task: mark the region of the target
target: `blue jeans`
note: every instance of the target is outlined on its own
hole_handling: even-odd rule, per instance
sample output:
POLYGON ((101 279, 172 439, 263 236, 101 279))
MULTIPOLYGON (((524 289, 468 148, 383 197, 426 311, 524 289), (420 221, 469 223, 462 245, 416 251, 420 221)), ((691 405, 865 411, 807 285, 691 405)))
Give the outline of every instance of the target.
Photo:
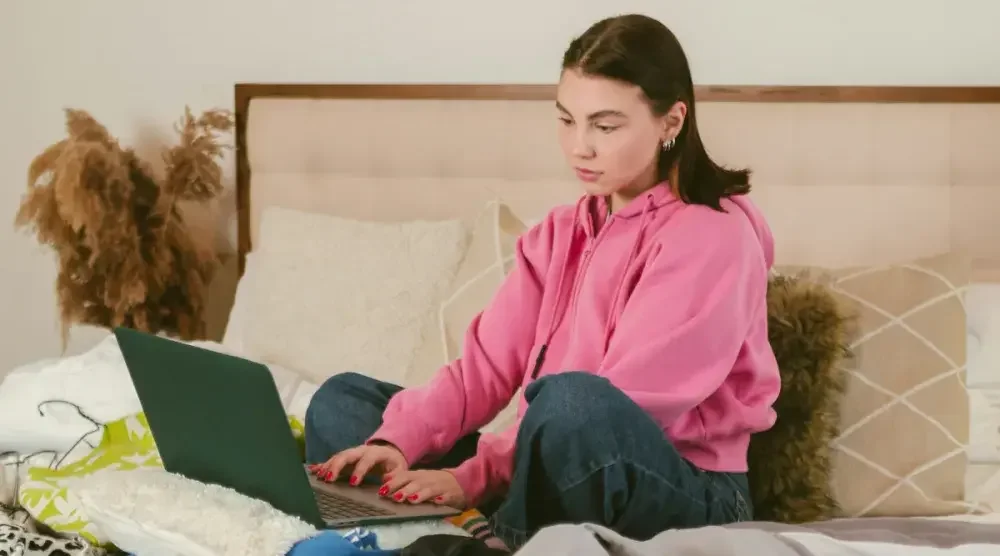
MULTIPOLYGON (((645 540, 667 529, 722 524, 753 519, 746 474, 702 471, 683 459, 658 425, 627 396, 602 377, 577 371, 541 377, 524 390, 528 406, 517 435, 511 483, 503 499, 491 500, 482 511, 489 516, 494 533, 514 550, 541 528, 556 523, 598 523, 636 540, 645 540)), ((306 455, 308 462, 323 462, 336 452, 362 443, 379 427, 386 404, 402 388, 351 372, 332 377, 317 391, 307 411, 305 427, 306 455)), ((451 451, 428 467, 450 469, 475 454, 478 434, 472 434, 458 441, 451 451)))

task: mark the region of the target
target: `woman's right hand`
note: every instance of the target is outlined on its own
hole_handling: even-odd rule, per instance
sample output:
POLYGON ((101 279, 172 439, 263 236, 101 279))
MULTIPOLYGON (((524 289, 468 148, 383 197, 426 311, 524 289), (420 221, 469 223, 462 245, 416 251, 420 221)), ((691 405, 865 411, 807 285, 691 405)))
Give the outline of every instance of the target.
POLYGON ((399 449, 390 444, 367 444, 348 449, 340 452, 331 457, 327 462, 313 465, 309 468, 319 479, 331 482, 349 474, 349 484, 357 486, 369 473, 380 473, 383 477, 394 472, 404 471, 408 469, 408 463, 399 449))

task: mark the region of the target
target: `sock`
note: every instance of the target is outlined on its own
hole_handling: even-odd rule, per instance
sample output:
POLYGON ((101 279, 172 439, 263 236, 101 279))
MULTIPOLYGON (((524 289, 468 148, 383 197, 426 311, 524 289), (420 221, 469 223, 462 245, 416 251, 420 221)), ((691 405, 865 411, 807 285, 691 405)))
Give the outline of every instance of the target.
POLYGON ((489 527, 489 523, 486 517, 476 509, 472 509, 467 511, 460 515, 452 518, 447 518, 448 521, 464 530, 474 538, 482 541, 487 544, 493 539, 504 544, 495 537, 489 527))

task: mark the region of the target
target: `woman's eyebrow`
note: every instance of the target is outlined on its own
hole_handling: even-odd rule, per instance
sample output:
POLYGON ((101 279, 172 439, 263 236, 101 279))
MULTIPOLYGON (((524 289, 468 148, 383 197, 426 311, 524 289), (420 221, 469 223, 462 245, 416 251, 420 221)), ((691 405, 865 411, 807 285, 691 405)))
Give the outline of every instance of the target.
MULTIPOLYGON (((587 120, 593 121, 605 117, 620 117, 625 118, 627 117, 622 111, 607 109, 594 112, 587 116, 587 120)), ((558 101, 556 101, 556 105, 557 109, 566 114, 569 115, 569 111, 558 101)))

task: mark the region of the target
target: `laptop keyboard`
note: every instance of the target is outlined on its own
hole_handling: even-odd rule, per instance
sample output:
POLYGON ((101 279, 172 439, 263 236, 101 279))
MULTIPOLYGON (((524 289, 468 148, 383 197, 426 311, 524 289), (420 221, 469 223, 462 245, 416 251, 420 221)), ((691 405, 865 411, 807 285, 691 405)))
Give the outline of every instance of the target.
POLYGON ((326 520, 350 519, 365 517, 391 516, 395 514, 378 507, 324 491, 314 490, 321 516, 326 520))

